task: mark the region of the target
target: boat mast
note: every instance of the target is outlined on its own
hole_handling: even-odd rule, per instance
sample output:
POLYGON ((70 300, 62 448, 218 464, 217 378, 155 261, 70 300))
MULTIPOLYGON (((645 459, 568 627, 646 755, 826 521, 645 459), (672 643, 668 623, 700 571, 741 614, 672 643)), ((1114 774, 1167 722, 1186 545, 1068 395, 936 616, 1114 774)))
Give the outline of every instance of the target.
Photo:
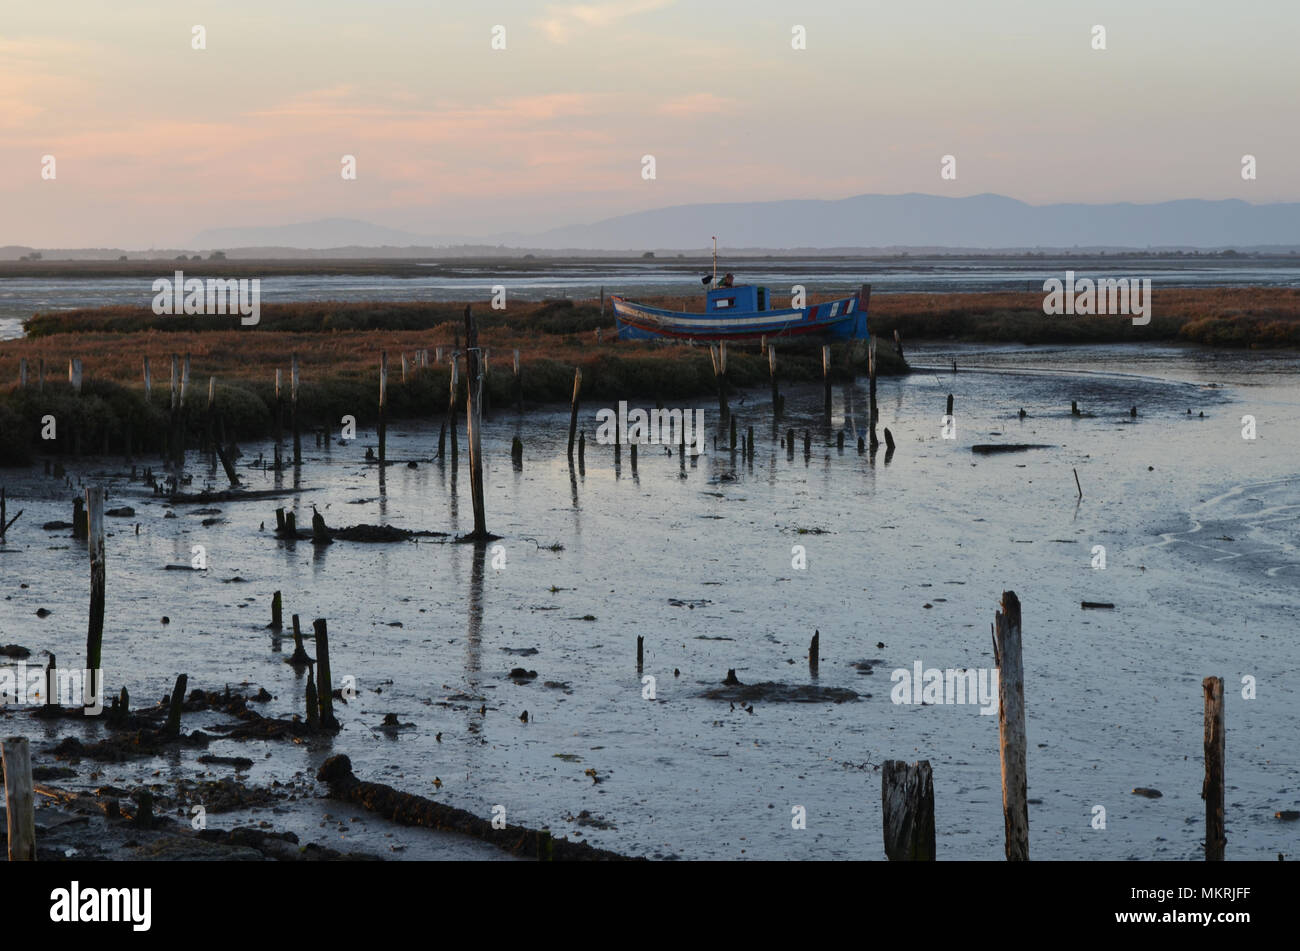
POLYGON ((716 236, 713 236, 713 286, 716 286, 717 280, 717 253, 716 236))

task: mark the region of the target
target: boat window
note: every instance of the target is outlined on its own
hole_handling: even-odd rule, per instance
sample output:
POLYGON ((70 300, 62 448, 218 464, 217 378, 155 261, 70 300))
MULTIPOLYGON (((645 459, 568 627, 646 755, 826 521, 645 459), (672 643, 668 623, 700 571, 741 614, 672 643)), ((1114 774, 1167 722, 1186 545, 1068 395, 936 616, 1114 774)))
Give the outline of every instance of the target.
POLYGON ((757 309, 760 311, 766 310, 766 287, 761 287, 757 289, 758 301, 757 309))

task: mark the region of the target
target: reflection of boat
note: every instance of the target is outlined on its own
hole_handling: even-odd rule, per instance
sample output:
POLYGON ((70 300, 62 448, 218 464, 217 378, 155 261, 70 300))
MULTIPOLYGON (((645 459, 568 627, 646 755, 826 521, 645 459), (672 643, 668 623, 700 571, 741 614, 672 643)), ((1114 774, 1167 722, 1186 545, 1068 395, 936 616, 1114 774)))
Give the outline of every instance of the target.
POLYGON ((827 340, 868 339, 867 314, 870 286, 864 284, 859 294, 803 308, 774 308, 767 288, 745 285, 714 288, 706 292, 706 307, 704 313, 671 311, 636 303, 617 296, 612 297, 619 337, 625 339, 683 338, 705 340, 730 340, 760 338, 813 338, 827 340))

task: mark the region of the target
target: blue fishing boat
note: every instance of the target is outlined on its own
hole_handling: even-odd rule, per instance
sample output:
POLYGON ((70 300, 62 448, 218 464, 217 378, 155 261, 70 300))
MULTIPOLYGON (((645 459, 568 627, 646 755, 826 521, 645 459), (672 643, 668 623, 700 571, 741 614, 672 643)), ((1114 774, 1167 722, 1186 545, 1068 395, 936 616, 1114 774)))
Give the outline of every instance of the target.
POLYGON ((730 273, 719 282, 716 276, 716 246, 714 275, 702 278, 706 287, 704 312, 673 311, 634 302, 618 296, 612 297, 619 339, 653 339, 672 338, 712 341, 770 338, 800 338, 818 342, 853 339, 868 339, 867 319, 870 285, 863 285, 860 292, 851 296, 806 307, 776 308, 767 287, 734 284, 730 273))

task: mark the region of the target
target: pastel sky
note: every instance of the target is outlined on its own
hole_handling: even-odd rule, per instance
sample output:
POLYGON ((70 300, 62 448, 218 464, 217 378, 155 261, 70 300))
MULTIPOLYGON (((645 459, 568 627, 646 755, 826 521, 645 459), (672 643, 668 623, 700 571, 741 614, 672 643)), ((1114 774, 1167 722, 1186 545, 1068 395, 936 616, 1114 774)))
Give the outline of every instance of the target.
POLYGON ((1296 63, 1300 2, 1264 0, 1231 4, 1198 0, 905 0, 798 0, 592 0, 578 3, 481 0, 453 4, 402 0, 212 0, 163 2, 11 0, 0 14, 0 245, 139 248, 184 246, 204 228, 295 223, 326 217, 352 217, 423 234, 468 235, 537 230, 649 208, 699 201, 834 198, 863 193, 1006 194, 1035 204, 1237 197, 1257 202, 1300 199, 1296 63), (1257 156, 1258 180, 1242 181, 1241 157, 1257 156), (957 180, 940 180, 941 156, 957 159, 957 180), (342 155, 356 155, 357 180, 340 177, 342 155), (1107 50, 1092 49, 1092 27, 1105 26, 1107 50), (793 26, 806 28, 806 50, 791 49, 793 26), (644 154, 656 156, 656 180, 641 176, 644 154), (57 178, 42 180, 41 161, 55 155, 57 178), (505 26, 506 50, 490 47, 495 25, 505 26), (206 29, 206 50, 191 48, 195 24, 206 29))

